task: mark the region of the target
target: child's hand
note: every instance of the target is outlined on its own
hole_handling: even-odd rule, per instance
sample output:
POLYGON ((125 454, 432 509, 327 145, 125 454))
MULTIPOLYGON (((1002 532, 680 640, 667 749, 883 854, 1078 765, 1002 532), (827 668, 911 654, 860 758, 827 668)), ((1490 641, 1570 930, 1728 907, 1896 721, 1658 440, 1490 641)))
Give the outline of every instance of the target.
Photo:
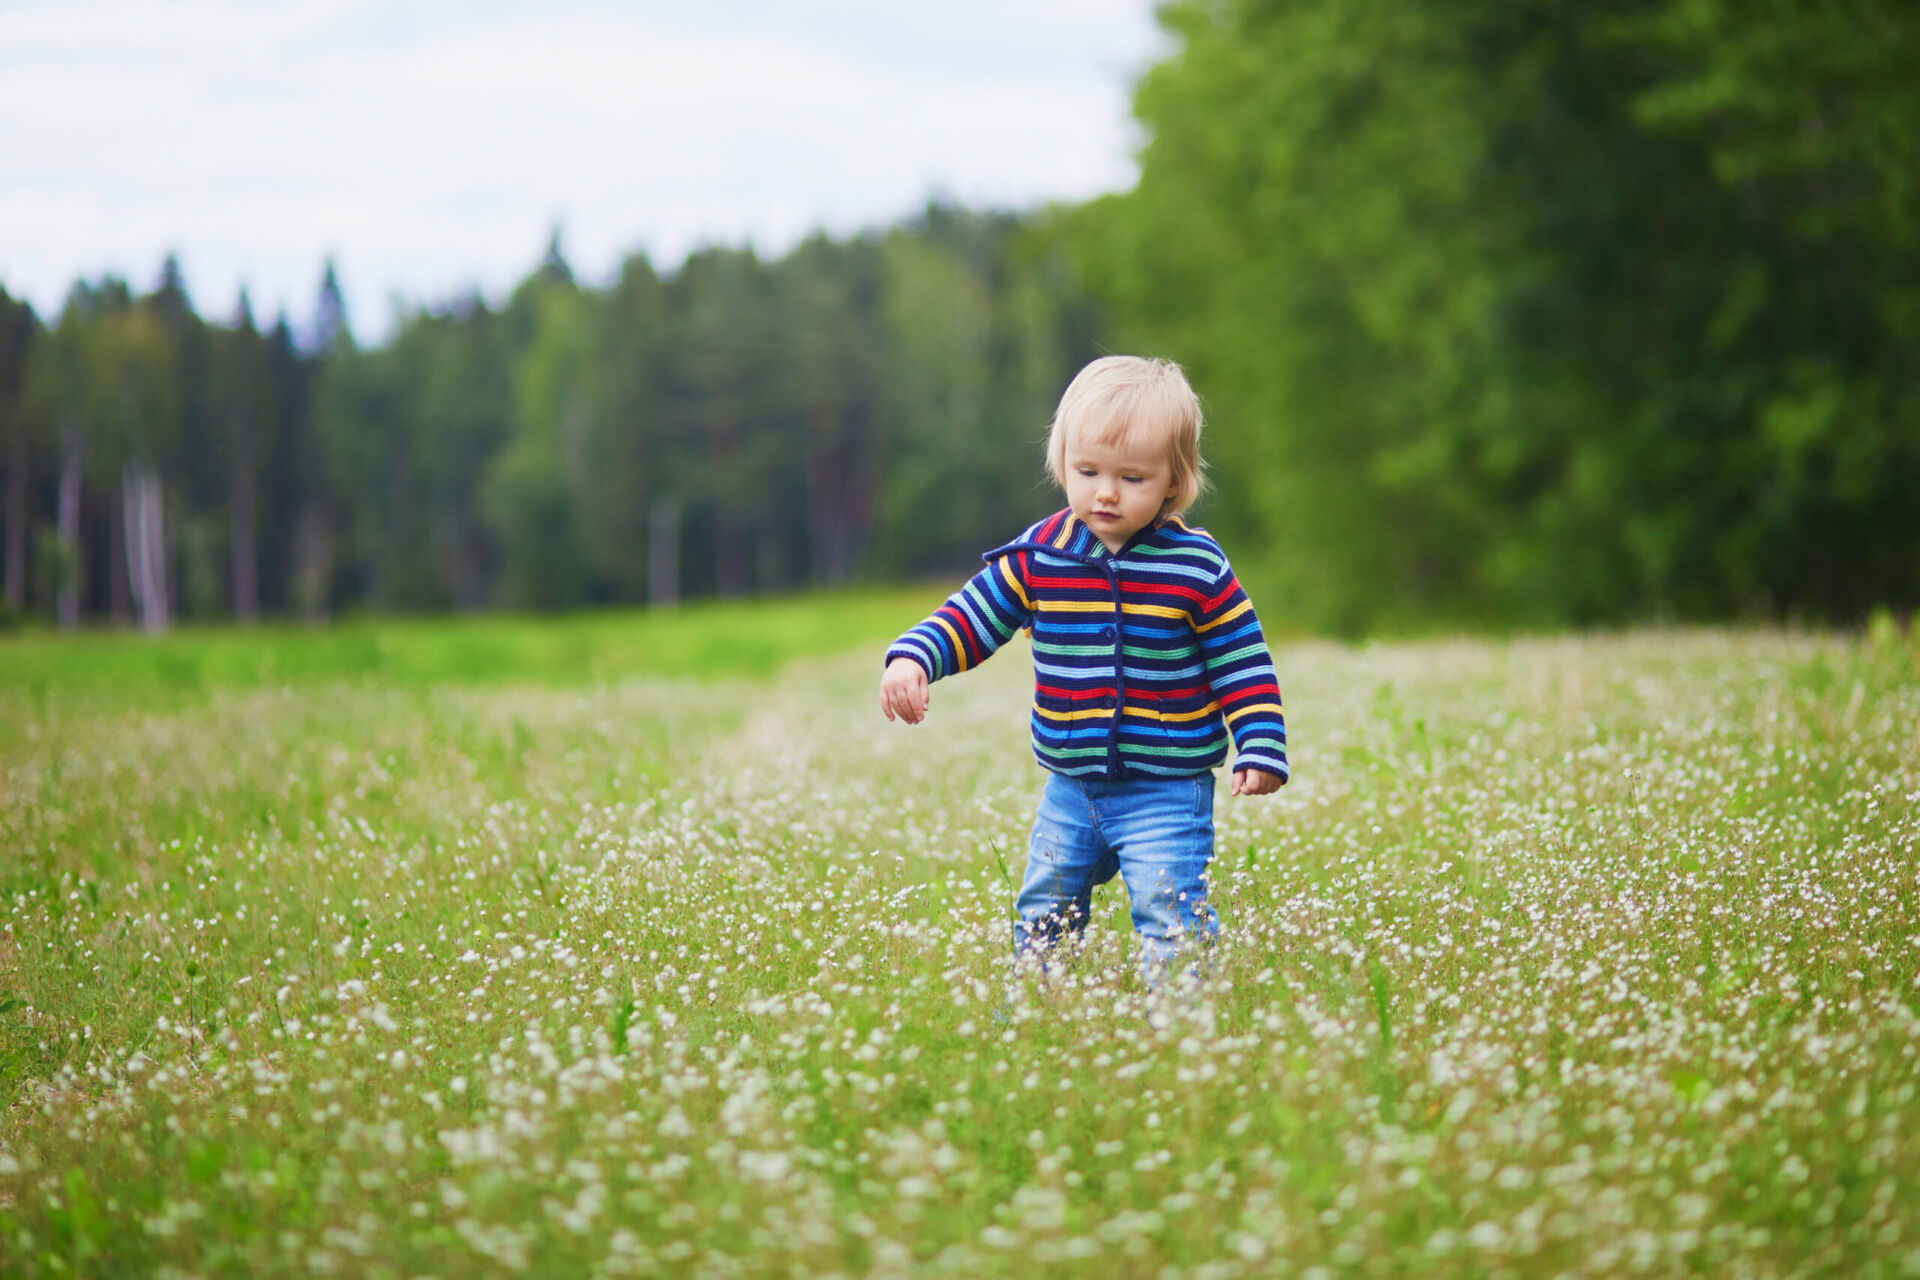
POLYGON ((881 700, 883 712, 890 721, 897 717, 916 725, 926 714, 930 704, 927 674, 919 663, 905 657, 894 659, 887 667, 881 683, 881 700))
POLYGON ((1282 784, 1282 779, 1277 775, 1256 769, 1244 768, 1233 771, 1231 794, 1238 796, 1245 795, 1249 796, 1269 794, 1278 790, 1282 784))

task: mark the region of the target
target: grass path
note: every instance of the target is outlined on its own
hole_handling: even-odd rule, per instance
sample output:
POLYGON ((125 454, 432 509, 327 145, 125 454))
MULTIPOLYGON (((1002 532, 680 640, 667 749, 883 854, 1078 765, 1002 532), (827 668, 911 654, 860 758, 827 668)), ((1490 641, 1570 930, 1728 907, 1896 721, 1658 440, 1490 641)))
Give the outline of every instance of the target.
POLYGON ((1215 891, 1226 931, 1207 986, 1157 1006, 1139 989, 1122 891, 1103 889, 1085 946, 1053 980, 1008 971, 1006 914, 1040 777, 1024 747, 1024 652, 938 688, 926 726, 886 726, 874 705, 872 652, 794 658, 778 678, 701 672, 523 679, 198 680, 187 695, 114 697, 88 675, 5 691, 24 729, 0 743, 0 1253, 4 1275, 1091 1276, 1909 1274, 1920 1268, 1920 881, 1920 669, 1907 649, 1783 634, 1653 633, 1612 638, 1295 648, 1281 652, 1297 778, 1278 798, 1221 801, 1215 891))

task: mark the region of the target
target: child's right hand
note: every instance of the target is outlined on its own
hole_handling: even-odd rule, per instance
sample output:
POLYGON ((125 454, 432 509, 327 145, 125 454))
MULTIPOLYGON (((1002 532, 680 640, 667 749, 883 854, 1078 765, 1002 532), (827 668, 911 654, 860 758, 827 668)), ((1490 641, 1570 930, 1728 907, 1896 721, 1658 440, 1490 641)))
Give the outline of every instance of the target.
POLYGON ((910 724, 917 724, 925 715, 930 705, 927 674, 920 664, 910 658, 895 658, 887 667, 882 679, 880 692, 883 712, 890 721, 900 717, 910 724))

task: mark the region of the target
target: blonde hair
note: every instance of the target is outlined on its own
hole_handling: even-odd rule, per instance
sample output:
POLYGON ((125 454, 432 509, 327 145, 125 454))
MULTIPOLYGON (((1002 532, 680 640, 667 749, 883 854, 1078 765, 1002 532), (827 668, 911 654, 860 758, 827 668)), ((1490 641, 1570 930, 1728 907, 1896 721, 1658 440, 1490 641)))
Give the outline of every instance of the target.
POLYGON ((1060 487, 1065 488, 1065 455, 1070 439, 1130 451, 1166 450, 1174 491, 1161 508, 1161 519, 1185 511, 1202 495, 1207 483, 1198 443, 1204 421, 1199 401, 1178 364, 1161 359, 1116 355, 1097 359, 1083 368, 1065 390, 1050 426, 1046 457, 1049 474, 1060 487))

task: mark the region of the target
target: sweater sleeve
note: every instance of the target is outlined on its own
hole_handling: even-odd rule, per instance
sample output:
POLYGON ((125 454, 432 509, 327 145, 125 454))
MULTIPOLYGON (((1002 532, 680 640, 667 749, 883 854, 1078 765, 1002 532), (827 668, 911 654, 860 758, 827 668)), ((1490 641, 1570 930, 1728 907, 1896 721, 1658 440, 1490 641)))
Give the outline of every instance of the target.
POLYGON ((1222 574, 1205 601, 1196 608, 1193 623, 1211 690, 1222 711, 1236 749, 1232 770, 1257 769, 1288 780, 1287 739, 1280 691, 1269 648, 1251 604, 1229 566, 1222 562, 1222 574))
POLYGON ((1030 624, 1033 613, 1030 594, 1024 578, 1025 555, 1016 553, 997 557, 925 620, 908 631, 886 650, 886 663, 905 656, 922 665, 931 681, 963 671, 982 663, 1018 631, 1030 624))

